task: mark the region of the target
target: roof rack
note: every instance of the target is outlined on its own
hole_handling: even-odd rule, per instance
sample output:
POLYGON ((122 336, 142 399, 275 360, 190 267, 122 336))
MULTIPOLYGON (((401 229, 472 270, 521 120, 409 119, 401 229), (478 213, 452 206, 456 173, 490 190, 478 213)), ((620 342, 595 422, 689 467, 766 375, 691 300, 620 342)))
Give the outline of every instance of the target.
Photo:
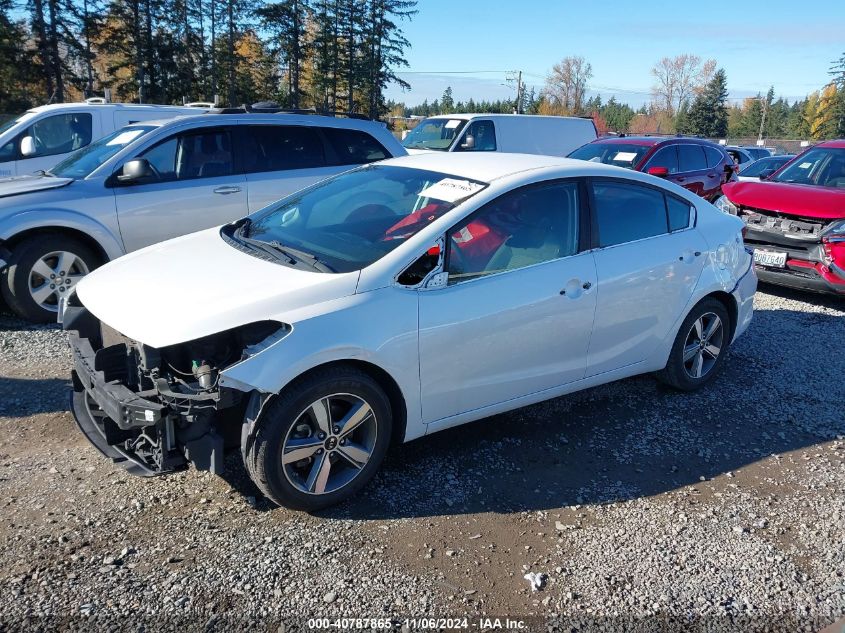
POLYGON ((329 110, 319 110, 315 108, 305 109, 301 109, 283 108, 275 104, 267 102, 258 103, 250 105, 245 104, 239 107, 209 108, 208 114, 243 114, 247 113, 264 114, 285 114, 314 115, 336 117, 344 117, 363 120, 371 120, 367 116, 359 113, 343 111, 329 110))

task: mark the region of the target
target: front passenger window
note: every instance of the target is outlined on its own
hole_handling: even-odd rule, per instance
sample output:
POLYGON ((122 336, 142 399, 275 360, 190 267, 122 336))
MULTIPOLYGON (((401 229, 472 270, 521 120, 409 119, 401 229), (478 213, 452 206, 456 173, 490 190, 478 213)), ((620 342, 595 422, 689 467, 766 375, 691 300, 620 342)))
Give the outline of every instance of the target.
POLYGON ((455 149, 455 151, 497 151, 495 128, 493 121, 487 120, 473 121, 469 126, 461 142, 455 149), (473 142, 468 142, 471 137, 473 142))
POLYGON ((196 134, 188 134, 172 137, 144 152, 140 156, 148 161, 153 170, 153 180, 160 182, 227 176, 233 174, 233 158, 229 131, 213 130, 196 134))
POLYGON ((579 189, 576 181, 528 187, 506 194, 487 205, 450 231, 447 266, 450 284, 487 275, 521 268, 575 254, 578 246, 579 189))
POLYGON ((92 139, 92 115, 87 113, 70 113, 50 116, 35 122, 27 130, 23 136, 30 136, 34 141, 36 153, 23 158, 34 158, 68 153, 89 145, 92 139))

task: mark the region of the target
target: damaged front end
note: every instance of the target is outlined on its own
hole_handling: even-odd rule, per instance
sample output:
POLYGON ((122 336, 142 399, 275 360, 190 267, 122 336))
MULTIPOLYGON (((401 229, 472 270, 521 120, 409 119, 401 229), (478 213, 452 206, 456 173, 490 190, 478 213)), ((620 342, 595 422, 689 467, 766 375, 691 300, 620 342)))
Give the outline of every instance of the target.
POLYGON ((221 386, 219 378, 221 372, 287 335, 289 326, 273 321, 252 323, 198 339, 158 349, 130 339, 101 322, 75 299, 62 308, 62 324, 68 335, 73 358, 72 412, 82 432, 103 454, 135 475, 150 476, 184 469, 192 462, 196 468, 222 474, 225 450, 240 445, 242 427, 248 407, 264 399, 259 395, 221 386))

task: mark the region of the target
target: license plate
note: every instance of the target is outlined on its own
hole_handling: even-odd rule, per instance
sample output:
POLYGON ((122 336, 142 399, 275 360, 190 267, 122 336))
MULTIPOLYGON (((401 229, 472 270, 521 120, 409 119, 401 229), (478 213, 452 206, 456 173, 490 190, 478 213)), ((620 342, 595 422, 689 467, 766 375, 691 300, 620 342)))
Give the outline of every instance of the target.
POLYGON ((784 252, 779 252, 756 249, 754 251, 754 263, 760 265, 770 267, 785 268, 787 254, 784 252))

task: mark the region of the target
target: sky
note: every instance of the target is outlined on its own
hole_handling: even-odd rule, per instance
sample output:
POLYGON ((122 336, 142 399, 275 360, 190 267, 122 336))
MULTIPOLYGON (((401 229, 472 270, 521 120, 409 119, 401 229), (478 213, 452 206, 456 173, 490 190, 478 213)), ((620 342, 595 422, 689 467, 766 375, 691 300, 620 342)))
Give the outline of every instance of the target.
POLYGON ((651 68, 659 59, 686 53, 714 59, 726 70, 731 100, 766 92, 773 84, 776 94, 792 101, 824 86, 829 80, 830 63, 845 53, 845 0, 818 0, 807 4, 790 0, 756 0, 691 2, 656 0, 633 2, 618 0, 418 0, 418 14, 401 26, 412 47, 405 52, 410 66, 397 73, 412 85, 411 90, 403 92, 396 84, 389 87, 386 97, 412 105, 441 97, 447 85, 452 87, 455 100, 514 98, 516 89, 505 84, 508 71, 523 70, 523 81, 539 90, 553 65, 566 56, 581 55, 592 65, 593 76, 588 85, 591 94, 600 93, 605 101, 613 96, 636 107, 650 100, 651 68))

